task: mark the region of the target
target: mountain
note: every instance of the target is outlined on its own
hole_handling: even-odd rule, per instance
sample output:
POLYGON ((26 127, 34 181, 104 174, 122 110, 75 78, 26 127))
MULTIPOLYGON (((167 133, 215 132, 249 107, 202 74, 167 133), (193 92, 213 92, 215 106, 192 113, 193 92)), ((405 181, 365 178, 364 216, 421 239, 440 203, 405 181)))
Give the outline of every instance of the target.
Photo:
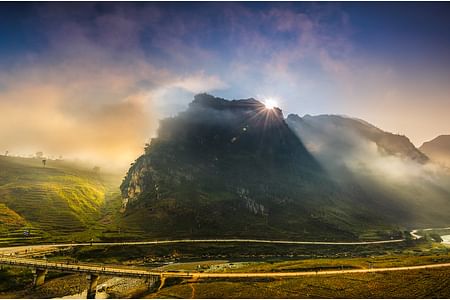
POLYGON ((161 121, 157 138, 152 139, 145 152, 131 167, 121 187, 127 219, 133 218, 147 231, 156 236, 262 236, 287 235, 300 231, 315 232, 317 227, 330 227, 330 233, 339 229, 315 217, 319 209, 332 202, 330 190, 318 188, 326 185, 327 178, 320 166, 286 124, 281 111, 277 108, 270 110, 254 99, 228 101, 205 94, 197 95, 186 111, 173 118, 161 121))
POLYGON ((419 149, 433 160, 446 166, 450 168, 450 135, 441 135, 430 141, 424 143, 419 149))
POLYGON ((337 147, 348 152, 353 152, 368 143, 372 143, 376 148, 380 155, 390 155, 405 159, 413 160, 419 163, 427 163, 428 157, 415 147, 406 136, 394 134, 382 130, 362 120, 358 119, 335 115, 324 115, 314 116, 306 115, 302 118, 294 114, 290 114, 286 120, 289 125, 308 145, 310 150, 314 152, 321 152, 319 148, 324 148, 337 147), (361 140, 366 142, 361 146, 361 140))
MULTIPOLYGON (((278 108, 268 109, 256 99, 246 99, 230 101, 205 94, 196 95, 187 110, 174 117, 161 121, 157 137, 151 140, 144 153, 133 163, 121 185, 125 223, 130 224, 152 237, 257 237, 349 240, 356 239, 364 233, 393 228, 409 223, 413 217, 406 206, 380 199, 362 186, 352 185, 341 185, 329 172, 326 165, 315 158, 289 126, 278 108)), ((405 151, 413 159, 421 162, 427 160, 420 151, 397 145, 391 148, 385 147, 390 151, 405 151)))
POLYGON ((305 144, 307 148, 342 188, 348 190, 356 187, 379 204, 389 208, 397 208, 395 214, 402 224, 413 226, 427 226, 433 224, 439 224, 446 225, 448 218, 450 199, 450 179, 448 172, 429 163, 428 157, 415 147, 407 137, 386 132, 362 120, 335 115, 305 116, 301 118, 297 115, 289 115, 286 122, 305 144))
POLYGON ((70 163, 58 160, 47 160, 45 167, 40 159, 0 156, 0 233, 2 237, 1 242, 13 242, 24 237, 24 231, 28 235, 27 239, 63 236, 67 239, 68 234, 85 231, 90 228, 91 224, 99 218, 106 194, 111 183, 96 172, 70 163))

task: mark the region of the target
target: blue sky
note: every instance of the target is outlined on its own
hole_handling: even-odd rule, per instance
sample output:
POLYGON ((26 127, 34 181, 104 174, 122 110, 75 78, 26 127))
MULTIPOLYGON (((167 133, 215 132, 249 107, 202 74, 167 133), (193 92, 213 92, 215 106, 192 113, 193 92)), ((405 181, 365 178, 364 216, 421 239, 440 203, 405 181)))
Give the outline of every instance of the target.
POLYGON ((260 99, 275 98, 285 113, 312 114, 342 114, 362 118, 385 130, 406 135, 417 145, 438 135, 450 133, 450 3, 331 2, 282 2, 173 3, 0 3, 0 107, 4 116, 0 122, 0 147, 22 153, 42 150, 57 155, 92 157, 117 157, 119 153, 127 162, 141 151, 143 143, 155 133, 158 119, 178 112, 186 107, 195 93, 205 92, 231 99, 254 97, 260 99), (78 141, 70 136, 70 132, 80 133, 78 141), (13 132, 4 128, 15 127, 13 132))

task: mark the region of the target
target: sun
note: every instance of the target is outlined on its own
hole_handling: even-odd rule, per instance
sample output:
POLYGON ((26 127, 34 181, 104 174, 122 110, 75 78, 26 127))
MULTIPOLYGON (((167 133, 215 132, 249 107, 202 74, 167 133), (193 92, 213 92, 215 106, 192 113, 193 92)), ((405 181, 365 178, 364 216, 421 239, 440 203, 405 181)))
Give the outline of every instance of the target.
POLYGON ((264 101, 265 108, 270 110, 278 106, 278 104, 276 100, 269 98, 264 101))

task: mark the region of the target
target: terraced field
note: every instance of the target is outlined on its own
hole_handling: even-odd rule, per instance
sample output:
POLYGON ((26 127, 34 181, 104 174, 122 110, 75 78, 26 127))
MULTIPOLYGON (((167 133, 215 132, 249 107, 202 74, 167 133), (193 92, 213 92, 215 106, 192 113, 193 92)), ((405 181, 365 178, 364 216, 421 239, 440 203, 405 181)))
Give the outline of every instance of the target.
POLYGON ((102 209, 107 194, 116 183, 105 179, 99 174, 89 169, 74 165, 67 162, 55 160, 48 160, 45 167, 39 159, 10 157, 0 156, 0 244, 23 241, 33 239, 44 239, 57 236, 68 236, 75 233, 84 232, 97 222, 102 215, 102 209))

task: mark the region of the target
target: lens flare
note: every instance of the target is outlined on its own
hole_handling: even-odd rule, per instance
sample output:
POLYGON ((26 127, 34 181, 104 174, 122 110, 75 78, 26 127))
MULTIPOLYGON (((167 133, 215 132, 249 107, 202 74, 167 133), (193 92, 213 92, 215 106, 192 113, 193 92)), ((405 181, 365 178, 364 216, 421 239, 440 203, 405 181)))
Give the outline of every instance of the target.
POLYGON ((269 98, 264 101, 264 106, 265 104, 266 109, 270 109, 270 110, 278 106, 278 104, 276 100, 272 99, 269 98))

